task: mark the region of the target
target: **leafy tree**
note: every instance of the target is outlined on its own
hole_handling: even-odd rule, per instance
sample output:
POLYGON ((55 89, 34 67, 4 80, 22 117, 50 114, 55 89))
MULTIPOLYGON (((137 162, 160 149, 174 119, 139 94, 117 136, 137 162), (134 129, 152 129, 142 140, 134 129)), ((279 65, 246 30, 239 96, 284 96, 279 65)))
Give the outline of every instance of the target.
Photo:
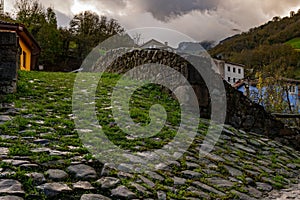
POLYGON ((299 67, 299 63, 298 59, 299 53, 292 48, 288 45, 282 44, 277 44, 273 45, 262 45, 252 50, 244 50, 239 53, 232 53, 231 60, 237 63, 242 63, 251 68, 255 70, 254 73, 258 71, 266 71, 271 74, 274 74, 280 71, 285 72, 286 77, 294 78, 294 70, 299 67))
POLYGON ((17 22, 24 24, 37 40, 41 47, 42 51, 39 60, 41 64, 44 64, 46 69, 51 70, 52 67, 57 64, 58 60, 62 53, 62 43, 60 33, 57 27, 57 22, 56 15, 54 12, 53 8, 50 7, 45 10, 38 0, 19 0, 16 2, 17 16, 17 22))
POLYGON ((109 19, 104 16, 100 16, 93 12, 89 11, 86 11, 81 13, 74 16, 70 23, 70 31, 75 38, 77 44, 77 48, 78 58, 83 59, 91 51, 93 47, 97 46, 99 43, 112 36, 116 34, 124 33, 124 29, 118 23, 115 19, 109 19))
POLYGON ((53 9, 54 8, 48 7, 46 13, 46 20, 48 24, 56 28, 57 28, 57 20, 56 15, 53 9))
POLYGON ((50 24, 44 24, 40 29, 36 37, 39 42, 42 49, 42 53, 40 57, 40 62, 45 64, 47 68, 57 65, 58 60, 62 53, 62 45, 61 36, 59 30, 58 30, 50 24))
POLYGON ((16 21, 21 23, 25 25, 30 32, 35 36, 36 36, 39 30, 42 26, 42 25, 46 23, 45 14, 44 8, 43 8, 42 4, 40 4, 38 0, 17 0, 15 6, 17 14, 16 21))
POLYGON ((258 96, 259 98, 258 102, 263 105, 266 109, 267 111, 272 112, 280 112, 278 113, 287 112, 292 112, 291 107, 288 100, 289 100, 288 95, 288 87, 286 83, 281 80, 279 75, 278 74, 270 76, 269 76, 265 73, 261 72, 257 72, 256 77, 258 81, 257 86, 259 94, 258 96))

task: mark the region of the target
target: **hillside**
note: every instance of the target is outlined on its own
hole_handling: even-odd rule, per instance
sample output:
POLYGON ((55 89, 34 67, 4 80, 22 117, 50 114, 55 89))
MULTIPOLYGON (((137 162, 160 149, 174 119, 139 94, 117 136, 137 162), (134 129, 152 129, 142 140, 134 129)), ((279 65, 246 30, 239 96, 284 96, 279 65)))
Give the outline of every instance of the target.
MULTIPOLYGON (((131 106, 131 116, 136 123, 149 124, 149 117, 144 110, 148 111, 152 103, 158 103, 163 105, 168 115, 167 124, 158 135, 144 139, 137 139, 123 133, 114 122, 110 105, 111 101, 111 92, 120 75, 104 74, 98 86, 96 102, 98 120, 105 133, 114 144, 128 150, 139 152, 136 156, 127 155, 129 160, 124 160, 124 164, 114 167, 108 163, 102 163, 93 156, 83 144, 79 137, 74 121, 75 117, 72 113, 72 100, 73 84, 77 74, 68 73, 20 72, 19 77, 17 94, 7 96, 4 102, 0 102, 0 196, 11 196, 3 199, 49 199, 53 200, 124 199, 244 199, 252 200, 259 199, 274 199, 284 195, 290 197, 299 195, 300 152, 263 136, 238 130, 226 125, 214 149, 203 158, 199 158, 199 150, 208 129, 208 121, 201 120, 197 134, 190 148, 176 161, 157 165, 157 170, 134 173, 127 169, 132 169, 133 163, 140 162, 148 155, 145 151, 160 148, 171 141, 178 128, 180 122, 179 105, 177 101, 160 92, 159 87, 148 85, 136 91, 132 97, 131 106), (281 188, 293 188, 284 192, 281 188), (167 163, 168 167, 162 168, 167 163)), ((173 155, 180 153, 183 149, 177 149, 173 155)), ((90 129, 80 130, 88 134, 90 129)))
POLYGON ((213 57, 218 57, 231 62, 241 63, 254 70, 254 72, 260 70, 266 70, 272 73, 278 72, 290 78, 296 78, 295 71, 300 70, 300 56, 298 49, 300 33, 300 12, 296 13, 291 13, 291 16, 282 18, 276 17, 272 20, 261 26, 253 28, 248 31, 228 38, 222 41, 214 48, 210 52, 213 57))

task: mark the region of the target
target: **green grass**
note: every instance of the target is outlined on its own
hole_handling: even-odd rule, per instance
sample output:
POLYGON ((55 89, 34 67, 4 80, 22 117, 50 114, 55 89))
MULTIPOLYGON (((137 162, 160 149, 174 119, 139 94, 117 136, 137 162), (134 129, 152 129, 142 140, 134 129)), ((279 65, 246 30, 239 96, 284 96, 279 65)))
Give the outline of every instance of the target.
MULTIPOLYGON (((7 95, 3 101, 14 103, 16 108, 20 109, 18 115, 14 116, 12 121, 4 124, 0 125, 0 130, 1 134, 6 135, 17 136, 19 140, 0 140, 2 145, 9 147, 9 152, 8 156, 27 156, 30 161, 41 166, 40 173, 50 167, 54 168, 63 169, 70 165, 70 158, 77 156, 81 156, 87 160, 95 158, 84 145, 77 132, 74 120, 72 106, 73 90, 74 84, 77 74, 70 73, 26 72, 20 71, 18 79, 18 89, 16 94, 7 95), (31 151, 44 146, 33 144, 33 140, 38 138, 50 140, 46 147, 54 150, 70 152, 69 154, 60 156, 56 155, 49 156, 49 152, 36 153, 31 151), (62 159, 66 162, 57 162, 62 159), (25 136, 30 139, 24 139, 25 136)), ((134 151, 147 151, 160 148, 171 141, 177 132, 181 121, 181 115, 180 106, 177 100, 172 97, 169 93, 163 92, 161 86, 151 84, 147 84, 136 90, 131 97, 129 103, 129 114, 135 124, 139 124, 142 128, 147 126, 152 122, 148 112, 152 106, 159 104, 165 109, 167 116, 166 122, 161 131, 150 137, 142 138, 135 137, 131 138, 116 125, 112 126, 115 121, 112 113, 111 104, 111 96, 115 86, 121 76, 116 74, 111 74, 105 73, 97 85, 95 110, 99 125, 102 127, 105 134, 111 142, 123 149, 134 151)), ((27 194, 36 193, 31 186, 32 180, 24 175, 25 171, 18 171, 16 177, 22 181, 27 194)), ((202 135, 205 135, 207 128, 206 124, 201 123, 199 127, 202 135)), ((13 167, 4 163, 3 167, 8 168, 13 167)), ((93 80, 87 80, 88 84, 93 84, 93 80)), ((131 186, 128 182, 126 186, 131 186)), ((132 84, 129 80, 128 85, 132 84)), ((90 125, 87 119, 87 125, 90 125)), ((96 141, 92 137, 91 140, 96 141)))
POLYGON ((291 45, 294 49, 299 50, 300 50, 300 37, 299 37, 292 39, 286 42, 286 44, 287 44, 291 45))
POLYGON ((24 144, 20 143, 22 142, 17 142, 17 143, 10 147, 9 150, 9 155, 12 156, 28 156, 32 154, 28 145, 24 144))
MULTIPOLYGON (((50 146, 54 146, 62 150, 68 150, 68 146, 76 146, 80 148, 71 151, 80 153, 85 152, 82 147, 83 145, 76 132, 74 120, 71 118, 72 114, 72 100, 74 81, 77 74, 71 73, 24 72, 19 72, 18 93, 6 97, 6 102, 14 102, 17 108, 22 108, 20 115, 16 116, 13 121, 0 126, 0 131, 10 135, 16 135, 20 137, 30 136, 37 137, 47 132, 51 134, 41 137, 51 140, 50 146), (75 137, 68 137, 71 135, 75 137)), ((121 76, 107 73, 103 75, 101 80, 98 85, 96 96, 96 110, 98 121, 108 138, 116 145, 129 150, 136 150, 140 151, 160 148, 171 141, 176 134, 180 121, 180 104, 168 94, 161 92, 161 87, 151 84, 147 84, 135 91, 130 100, 130 108, 129 113, 133 122, 143 127, 147 126, 151 121, 149 115, 150 107, 156 104, 162 105, 165 109, 167 114, 167 122, 160 132, 149 138, 144 138, 128 139, 128 135, 121 130, 118 126, 110 126, 114 121, 111 109, 105 109, 111 105, 111 95, 117 82, 121 76)), ((25 143, 19 143, 10 148, 11 155, 24 154, 29 154, 31 148, 25 143)), ((35 160, 48 160, 41 158, 35 158, 35 160)), ((131 84, 129 80, 128 84, 131 84)))

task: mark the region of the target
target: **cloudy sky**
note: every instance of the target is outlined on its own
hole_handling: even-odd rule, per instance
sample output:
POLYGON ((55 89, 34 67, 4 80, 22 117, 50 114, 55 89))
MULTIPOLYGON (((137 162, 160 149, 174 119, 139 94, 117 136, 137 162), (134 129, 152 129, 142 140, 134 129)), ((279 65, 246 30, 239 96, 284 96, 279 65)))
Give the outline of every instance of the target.
MULTIPOLYGON (((70 18, 75 14, 85 10, 91 10, 99 14, 108 16, 117 19, 120 24, 128 30, 137 28, 148 27, 158 27, 172 29, 187 35, 192 38, 198 41, 207 40, 213 40, 218 41, 241 31, 246 31, 250 28, 260 25, 270 20, 275 16, 288 16, 291 10, 298 11, 300 8, 300 0, 40 0, 40 2, 46 6, 52 6, 57 12, 59 23, 61 25, 67 25, 70 18)), ((5 11, 12 11, 15 0, 6 0, 5 11)), ((143 33, 141 39, 145 41, 150 37, 143 33)))

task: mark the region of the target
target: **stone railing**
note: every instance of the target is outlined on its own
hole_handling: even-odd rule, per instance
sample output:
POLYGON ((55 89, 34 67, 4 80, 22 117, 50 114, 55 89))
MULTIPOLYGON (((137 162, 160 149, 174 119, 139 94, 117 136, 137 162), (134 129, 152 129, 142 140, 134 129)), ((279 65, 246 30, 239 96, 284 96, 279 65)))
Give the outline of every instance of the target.
POLYGON ((0 32, 0 94, 5 94, 14 93, 16 90, 17 78, 17 74, 19 59, 19 51, 18 38, 16 33, 8 32, 0 32))

